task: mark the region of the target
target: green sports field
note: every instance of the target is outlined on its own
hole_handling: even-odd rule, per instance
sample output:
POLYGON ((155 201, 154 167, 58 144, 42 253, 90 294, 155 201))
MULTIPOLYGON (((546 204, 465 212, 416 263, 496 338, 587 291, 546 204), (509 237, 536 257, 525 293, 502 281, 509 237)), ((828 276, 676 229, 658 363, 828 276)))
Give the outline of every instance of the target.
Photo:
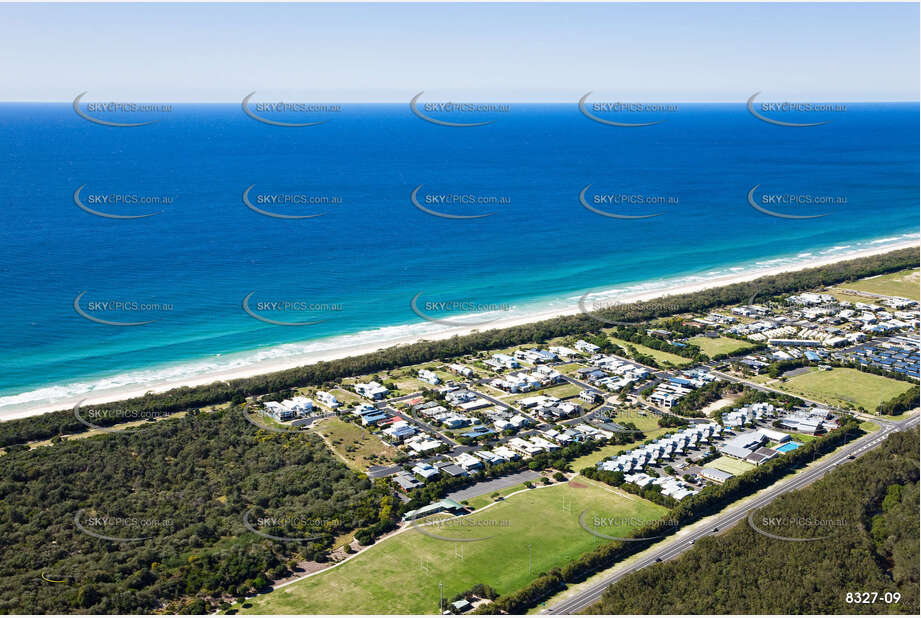
POLYGON ((848 368, 836 368, 829 371, 814 370, 791 378, 784 382, 775 382, 772 386, 790 393, 829 404, 847 408, 861 407, 870 412, 875 412, 878 405, 910 389, 912 384, 885 377, 862 372, 848 368))
POLYGON ((437 613, 439 608, 439 584, 443 584, 443 596, 448 599, 478 583, 491 584, 501 595, 520 589, 540 573, 561 566, 605 541, 584 530, 579 523, 580 514, 585 511, 584 521, 602 534, 613 536, 627 535, 638 523, 659 519, 667 513, 666 508, 578 477, 573 483, 525 491, 467 518, 467 525, 425 529, 448 539, 489 538, 471 542, 444 541, 413 530, 398 533, 333 569, 249 600, 240 612, 264 614, 354 614, 437 613), (595 517, 619 520, 603 526, 595 517))

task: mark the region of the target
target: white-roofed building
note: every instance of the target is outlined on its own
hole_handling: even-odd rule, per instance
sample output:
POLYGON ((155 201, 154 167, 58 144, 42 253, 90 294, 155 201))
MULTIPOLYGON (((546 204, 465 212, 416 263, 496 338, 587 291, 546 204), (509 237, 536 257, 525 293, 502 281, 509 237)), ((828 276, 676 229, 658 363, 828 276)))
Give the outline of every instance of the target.
POLYGON ((455 463, 463 469, 468 472, 472 470, 482 468, 483 466, 483 461, 469 453, 463 453, 454 458, 455 463))
POLYGON ((412 472, 422 477, 426 480, 440 475, 440 471, 429 463, 420 463, 412 468, 412 472))
POLYGON ((493 448, 492 452, 498 456, 502 457, 507 460, 512 461, 517 460, 521 457, 518 453, 512 450, 505 446, 500 446, 493 448))
POLYGON ((418 378, 421 380, 433 385, 437 385, 441 383, 441 379, 437 375, 436 373, 430 370, 425 369, 421 369, 418 373, 418 378))
POLYGON ((341 405, 335 396, 328 392, 324 391, 317 391, 315 396, 318 402, 328 407, 333 409, 337 408, 341 405))
POLYGON ((362 396, 372 400, 379 400, 384 398, 388 394, 389 390, 381 384, 375 381, 372 381, 368 383, 358 383, 354 384, 355 392, 362 396))

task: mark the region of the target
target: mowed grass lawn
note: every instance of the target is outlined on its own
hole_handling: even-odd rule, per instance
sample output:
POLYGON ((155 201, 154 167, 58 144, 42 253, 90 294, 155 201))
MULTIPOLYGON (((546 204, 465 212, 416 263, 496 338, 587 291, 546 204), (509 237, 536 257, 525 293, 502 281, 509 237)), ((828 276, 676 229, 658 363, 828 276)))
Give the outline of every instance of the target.
MULTIPOLYGON (((882 275, 840 285, 841 288, 891 296, 896 296, 919 300, 919 283, 921 279, 919 275, 919 269, 910 269, 889 274, 882 275)), ((874 302, 869 299, 864 299, 860 302, 874 302)))
POLYGON ((740 475, 752 470, 755 466, 746 462, 729 457, 723 456, 705 465, 708 467, 712 467, 736 475, 740 475))
POLYGON ((861 407, 870 412, 875 412, 878 405, 910 389, 912 384, 847 368, 835 368, 829 371, 813 370, 807 373, 790 378, 784 382, 777 382, 771 385, 790 393, 841 407, 861 407))
POLYGON ((272 614, 437 614, 439 606, 439 584, 443 584, 443 598, 448 599, 478 583, 490 584, 502 595, 522 588, 540 573, 565 564, 603 542, 579 526, 579 514, 587 510, 585 521, 601 533, 614 536, 629 534, 631 527, 620 522, 652 521, 665 516, 667 509, 631 495, 614 491, 577 476, 579 488, 564 484, 522 492, 467 518, 480 521, 480 525, 427 528, 436 534, 450 538, 491 537, 484 540, 463 543, 436 539, 413 530, 398 533, 333 569, 249 600, 242 613, 272 614), (596 517, 618 520, 616 526, 593 526, 596 517), (531 554, 531 571, 529 575, 529 546, 531 554))
POLYGON ((625 340, 621 340, 612 336, 610 339, 616 344, 627 350, 632 347, 642 354, 650 356, 654 358, 661 363, 667 363, 677 367, 681 367, 689 365, 693 363, 692 359, 685 358, 668 352, 656 350, 639 344, 635 344, 625 340))
POLYGON ((688 342, 699 347, 701 351, 711 357, 720 354, 730 354, 753 347, 753 345, 747 342, 727 337, 710 338, 708 337, 695 337, 688 340, 688 342))

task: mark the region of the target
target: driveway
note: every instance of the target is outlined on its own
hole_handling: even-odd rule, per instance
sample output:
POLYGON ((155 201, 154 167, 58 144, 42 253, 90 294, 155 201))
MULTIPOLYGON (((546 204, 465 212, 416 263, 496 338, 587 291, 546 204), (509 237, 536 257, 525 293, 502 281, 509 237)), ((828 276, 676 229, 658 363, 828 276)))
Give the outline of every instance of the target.
POLYGON ((370 466, 367 471, 368 477, 372 479, 380 478, 384 478, 402 471, 402 467, 398 465, 386 467, 380 466, 370 466))

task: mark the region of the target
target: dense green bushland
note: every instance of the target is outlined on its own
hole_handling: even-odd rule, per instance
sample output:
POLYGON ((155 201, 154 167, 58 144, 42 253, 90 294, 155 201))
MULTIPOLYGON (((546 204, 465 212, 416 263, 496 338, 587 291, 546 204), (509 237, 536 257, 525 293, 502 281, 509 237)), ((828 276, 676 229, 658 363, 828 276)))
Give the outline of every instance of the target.
POLYGON ((204 612, 223 596, 234 597, 266 587, 269 578, 283 577, 298 560, 324 561, 336 535, 387 519, 393 507, 389 490, 348 469, 331 455, 319 439, 303 434, 264 432, 245 420, 239 408, 159 422, 136 432, 116 432, 0 456, 0 578, 4 592, 0 597, 0 613, 142 613, 162 609, 204 612), (255 530, 274 536, 310 540, 282 542, 263 537, 245 528, 244 514, 255 530), (89 533, 121 539, 151 537, 140 541, 102 540, 89 533))
POLYGON ((592 614, 919 614, 919 480, 918 430, 894 434, 879 448, 850 463, 841 466, 810 487, 782 496, 753 515, 755 525, 776 535, 792 538, 829 538, 808 542, 783 541, 759 533, 745 520, 724 535, 705 538, 681 558, 638 571, 608 588, 600 602, 589 609, 592 614), (881 598, 884 592, 901 592, 899 603, 848 603, 847 593, 877 592, 881 598))

